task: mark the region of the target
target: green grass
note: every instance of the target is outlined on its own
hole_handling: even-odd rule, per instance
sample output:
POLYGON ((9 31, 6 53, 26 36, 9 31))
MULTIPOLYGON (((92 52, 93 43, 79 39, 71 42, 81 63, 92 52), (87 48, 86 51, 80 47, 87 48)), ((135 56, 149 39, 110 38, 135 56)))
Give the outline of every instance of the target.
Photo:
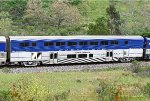
POLYGON ((127 71, 117 70, 110 70, 108 71, 98 71, 90 72, 92 71, 84 72, 58 72, 46 73, 42 73, 22 74, 0 74, 0 91, 9 91, 13 83, 15 83, 17 84, 19 79, 27 78, 28 79, 36 79, 37 81, 36 83, 39 85, 43 85, 48 91, 49 89, 49 95, 54 95, 61 94, 66 91, 70 90, 70 93, 67 99, 67 101, 98 101, 98 95, 95 91, 96 87, 98 87, 100 82, 100 81, 104 81, 115 84, 115 86, 121 86, 123 87, 124 95, 126 95, 130 97, 130 99, 134 99, 131 101, 136 101, 138 98, 139 97, 141 101, 147 101, 148 99, 148 97, 142 93, 142 91, 138 89, 134 89, 138 87, 141 88, 148 83, 146 82, 150 82, 150 79, 145 77, 146 78, 138 77, 134 76, 131 72, 127 71), (130 96, 127 94, 130 94, 134 96, 130 96))

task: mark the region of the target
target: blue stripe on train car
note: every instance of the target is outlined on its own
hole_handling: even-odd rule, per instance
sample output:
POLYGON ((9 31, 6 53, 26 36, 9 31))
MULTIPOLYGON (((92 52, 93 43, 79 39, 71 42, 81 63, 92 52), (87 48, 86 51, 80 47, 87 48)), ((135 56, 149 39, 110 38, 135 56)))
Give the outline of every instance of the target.
POLYGON ((138 48, 143 48, 144 40, 145 39, 114 39, 119 42, 118 43, 117 45, 112 45, 110 44, 113 39, 86 39, 88 40, 82 39, 84 40, 80 39, 69 39, 71 40, 67 39, 46 39, 41 40, 11 40, 11 52, 16 51, 27 51, 32 52, 49 51, 61 51, 59 50, 63 51, 78 50, 100 50, 105 49, 103 50, 116 49, 121 49, 138 48), (44 42, 53 42, 54 44, 54 46, 44 46, 44 42), (69 42, 77 42, 77 45, 75 46, 68 46, 67 43, 69 42), (79 42, 81 42, 84 41, 88 42, 88 45, 83 46, 79 45, 79 42), (25 47, 20 46, 20 43, 22 43, 25 42, 29 43, 29 46, 25 47), (65 42, 65 45, 63 46, 56 46, 56 42, 65 42), (100 45, 101 40, 102 41, 108 41, 108 45, 100 45), (90 42, 98 42, 98 45, 89 45, 90 42), (36 42, 36 46, 32 46, 32 42, 36 42), (128 44, 125 44, 125 41, 128 41, 128 44))
POLYGON ((6 43, 4 42, 0 42, 0 52, 6 52, 6 43))

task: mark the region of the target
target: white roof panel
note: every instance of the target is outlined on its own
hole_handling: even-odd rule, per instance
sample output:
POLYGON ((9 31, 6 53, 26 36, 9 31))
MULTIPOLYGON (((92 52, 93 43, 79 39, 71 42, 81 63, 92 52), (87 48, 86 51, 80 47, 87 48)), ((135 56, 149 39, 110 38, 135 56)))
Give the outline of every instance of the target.
POLYGON ((0 36, 0 42, 6 42, 6 38, 4 36, 0 36))
POLYGON ((88 36, 84 35, 86 36, 10 36, 10 40, 34 40, 49 39, 86 39, 84 40, 89 39, 143 39, 143 37, 141 36, 96 36, 92 35, 94 36, 90 36, 86 35, 88 36))

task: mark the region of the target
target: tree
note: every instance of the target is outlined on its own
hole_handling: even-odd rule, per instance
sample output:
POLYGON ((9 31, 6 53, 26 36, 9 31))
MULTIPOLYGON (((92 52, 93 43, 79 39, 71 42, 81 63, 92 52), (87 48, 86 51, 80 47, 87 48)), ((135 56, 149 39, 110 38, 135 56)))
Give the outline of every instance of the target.
POLYGON ((26 8, 26 6, 27 0, 0 0, 0 11, 2 11, 9 12, 9 13, 11 16, 13 20, 17 20, 22 18, 24 14, 24 12, 26 8))
POLYGON ((150 37, 150 29, 146 28, 142 31, 142 36, 146 37, 150 37))
MULTIPOLYGON (((129 35, 140 35, 144 33, 145 33, 145 29, 148 30, 146 29, 150 29, 150 12, 149 14, 150 9, 149 5, 150 5, 149 1, 144 0, 142 1, 143 0, 137 1, 133 0, 127 1, 123 0, 125 1, 121 1, 118 6, 123 5, 124 5, 124 9, 122 10, 120 9, 121 12, 120 13, 121 19, 125 20, 124 21, 120 28, 121 28, 121 31, 129 35)), ((146 32, 147 34, 147 31, 146 32)))
POLYGON ((77 8, 73 6, 72 7, 69 3, 65 2, 56 1, 51 5, 50 6, 50 13, 49 20, 52 24, 50 25, 52 25, 58 29, 68 27, 74 27, 79 26, 81 22, 81 18, 82 18, 77 8))
POLYGON ((108 21, 108 25, 110 29, 111 34, 114 34, 121 35, 120 27, 121 25, 121 21, 119 12, 116 10, 115 3, 114 1, 110 1, 110 2, 109 6, 106 10, 109 20, 108 21))
POLYGON ((13 28, 12 23, 13 23, 12 19, 9 18, 10 16, 8 12, 0 12, 0 35, 2 35, 6 36, 10 33, 12 32, 12 26, 13 28))
POLYGON ((24 20, 22 25, 24 26, 22 28, 28 31, 28 34, 32 35, 33 34, 40 34, 44 33, 47 26, 47 22, 49 21, 46 20, 47 16, 46 13, 42 7, 43 7, 42 2, 42 0, 28 0, 26 8, 26 12, 23 18, 24 20))
POLYGON ((77 5, 81 3, 83 1, 81 0, 68 0, 68 2, 72 5, 77 5))
POLYGON ((107 23, 107 19, 104 17, 100 17, 102 18, 98 18, 95 22, 95 24, 90 24, 88 28, 89 28, 88 33, 88 34, 95 35, 105 35, 109 34, 109 31, 107 23))
POLYGON ((44 12, 44 10, 42 8, 42 1, 40 0, 28 0, 27 5, 27 7, 25 8, 27 8, 25 16, 24 15, 25 23, 26 21, 28 25, 35 26, 41 25, 44 19, 43 19, 45 15, 44 12))

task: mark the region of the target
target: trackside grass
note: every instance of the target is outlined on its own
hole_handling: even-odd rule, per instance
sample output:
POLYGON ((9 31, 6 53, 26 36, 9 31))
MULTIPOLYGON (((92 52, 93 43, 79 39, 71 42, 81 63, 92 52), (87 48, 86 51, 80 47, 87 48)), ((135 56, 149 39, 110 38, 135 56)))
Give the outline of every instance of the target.
POLYGON ((125 71, 116 69, 117 70, 91 71, 69 72, 59 72, 45 73, 13 74, 9 73, 7 74, 1 73, 0 76, 0 101, 53 101, 117 101, 117 99, 119 99, 118 101, 150 101, 149 96, 147 92, 145 91, 145 87, 150 80, 149 77, 141 77, 134 74, 129 71, 125 71))

